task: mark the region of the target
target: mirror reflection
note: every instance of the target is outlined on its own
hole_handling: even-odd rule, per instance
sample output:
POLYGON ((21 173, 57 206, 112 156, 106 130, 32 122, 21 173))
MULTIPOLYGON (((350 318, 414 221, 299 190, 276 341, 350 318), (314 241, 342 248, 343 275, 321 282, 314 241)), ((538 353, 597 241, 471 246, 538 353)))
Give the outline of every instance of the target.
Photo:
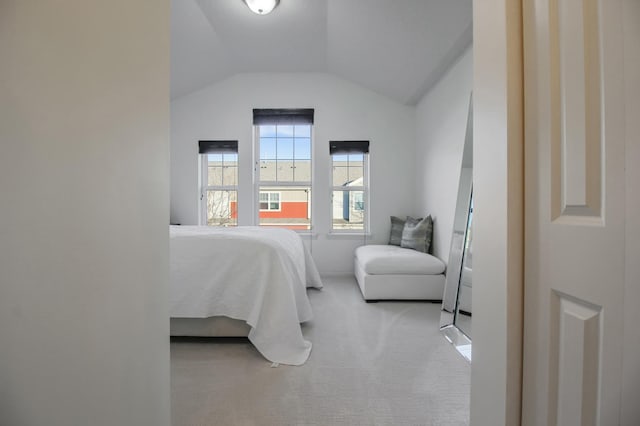
POLYGON ((459 329, 467 336, 471 338, 472 332, 472 323, 471 319, 472 315, 472 237, 473 198, 471 198, 468 216, 465 240, 462 258, 462 265, 461 269, 458 289, 457 306, 453 323, 459 329))
POLYGON ((473 206, 472 198, 473 152, 472 103, 470 99, 466 133, 463 151, 451 242, 447 270, 440 325, 443 334, 458 350, 466 359, 471 360, 472 308, 472 240, 473 206))

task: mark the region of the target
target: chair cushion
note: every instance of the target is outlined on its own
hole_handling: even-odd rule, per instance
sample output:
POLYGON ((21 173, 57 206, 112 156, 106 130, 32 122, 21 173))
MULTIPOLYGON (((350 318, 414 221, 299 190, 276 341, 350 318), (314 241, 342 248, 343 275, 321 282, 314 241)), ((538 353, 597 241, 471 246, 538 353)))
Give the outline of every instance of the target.
POLYGON ((436 275, 441 274, 445 271, 445 266, 443 262, 434 256, 414 250, 391 245, 368 245, 356 248, 355 252, 355 256, 365 273, 373 275, 405 274, 410 275, 436 275))

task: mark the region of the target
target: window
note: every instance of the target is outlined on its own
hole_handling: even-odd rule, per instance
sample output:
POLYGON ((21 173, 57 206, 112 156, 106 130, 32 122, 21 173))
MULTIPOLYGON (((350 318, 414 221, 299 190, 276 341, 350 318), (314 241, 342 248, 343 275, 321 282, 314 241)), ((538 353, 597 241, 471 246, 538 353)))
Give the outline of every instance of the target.
POLYGON ((255 151, 258 155, 256 174, 259 208, 257 213, 259 226, 282 227, 297 230, 311 230, 312 148, 311 134, 313 118, 313 110, 254 110, 254 120, 257 146, 255 151))
POLYGON ((368 189, 368 159, 369 145, 368 141, 331 141, 330 150, 332 161, 332 231, 338 232, 367 231, 368 227, 367 211, 368 189))
POLYGON ((355 211, 359 211, 363 212, 364 210, 364 195, 362 192, 357 193, 359 192, 353 194, 354 200, 354 205, 353 207, 355 211))
POLYGON ((237 141, 199 141, 199 150, 202 162, 201 191, 200 197, 201 205, 201 223, 210 226, 237 226, 238 208, 237 201, 238 167, 237 141))
POLYGON ((260 192, 260 211, 281 211, 280 196, 280 192, 260 192))

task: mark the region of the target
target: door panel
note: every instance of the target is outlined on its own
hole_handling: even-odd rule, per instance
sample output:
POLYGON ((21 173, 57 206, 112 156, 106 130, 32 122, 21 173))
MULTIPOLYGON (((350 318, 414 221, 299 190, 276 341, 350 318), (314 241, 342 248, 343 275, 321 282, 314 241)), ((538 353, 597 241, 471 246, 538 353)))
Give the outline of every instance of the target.
POLYGON ((602 179, 602 158, 600 78, 599 30, 597 8, 597 0, 549 0, 549 46, 550 132, 552 171, 551 191, 552 219, 561 219, 566 223, 589 223, 591 218, 595 224, 601 223, 602 179))
POLYGON ((525 160, 525 284, 523 384, 523 425, 616 425, 620 420, 623 307, 624 299, 625 219, 624 100, 621 2, 617 0, 530 0, 524 2, 525 160))

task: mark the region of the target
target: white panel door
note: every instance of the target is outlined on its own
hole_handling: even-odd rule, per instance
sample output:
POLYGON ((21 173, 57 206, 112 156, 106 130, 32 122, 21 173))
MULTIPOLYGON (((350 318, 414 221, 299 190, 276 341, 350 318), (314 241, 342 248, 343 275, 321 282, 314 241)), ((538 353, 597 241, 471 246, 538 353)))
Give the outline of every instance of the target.
POLYGON ((625 175, 625 92, 622 0, 524 0, 525 158, 525 285, 524 304, 523 425, 621 425, 624 300, 625 288, 625 235, 626 219, 625 204, 627 187, 625 175))

